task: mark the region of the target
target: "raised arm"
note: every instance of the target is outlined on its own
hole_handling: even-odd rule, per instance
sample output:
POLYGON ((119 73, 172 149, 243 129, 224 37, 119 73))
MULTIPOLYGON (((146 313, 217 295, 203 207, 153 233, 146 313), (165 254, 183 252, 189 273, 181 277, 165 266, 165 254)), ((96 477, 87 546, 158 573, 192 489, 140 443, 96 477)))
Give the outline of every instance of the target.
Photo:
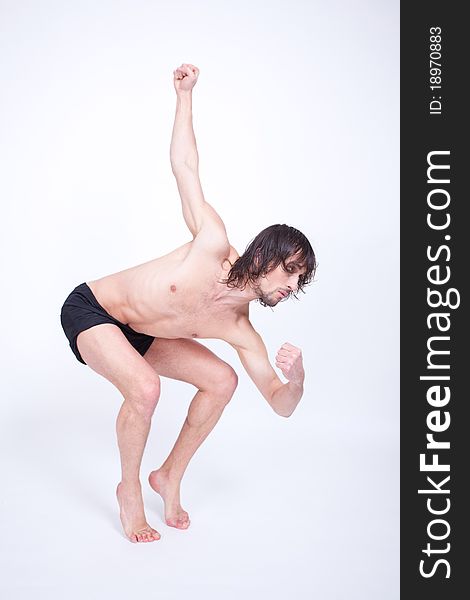
POLYGON ((174 85, 177 96, 176 112, 170 148, 170 156, 173 172, 178 171, 182 167, 186 167, 198 173, 199 160, 193 127, 192 118, 192 90, 198 79, 199 71, 194 65, 184 64, 173 72, 174 76, 174 85))
POLYGON ((176 112, 170 148, 170 156, 172 171, 175 176, 182 203, 183 216, 188 227, 194 237, 199 237, 205 247, 213 248, 222 248, 225 252, 228 242, 225 227, 219 216, 209 203, 205 201, 199 177, 199 159, 193 127, 192 118, 192 90, 198 79, 199 71, 194 65, 184 64, 174 71, 174 84, 177 96, 176 112))
POLYGON ((304 373, 301 350, 286 342, 280 349, 276 356, 276 366, 281 369, 284 375, 289 381, 283 385, 270 363, 265 345, 261 337, 253 328, 249 320, 245 320, 236 334, 237 339, 226 339, 236 350, 245 369, 263 396, 278 415, 288 417, 293 413, 303 394, 304 373))

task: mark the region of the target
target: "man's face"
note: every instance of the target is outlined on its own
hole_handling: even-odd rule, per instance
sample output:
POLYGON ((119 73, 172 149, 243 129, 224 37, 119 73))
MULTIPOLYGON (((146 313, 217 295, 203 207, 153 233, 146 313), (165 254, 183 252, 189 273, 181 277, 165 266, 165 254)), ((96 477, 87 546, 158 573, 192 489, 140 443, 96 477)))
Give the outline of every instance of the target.
POLYGON ((269 306, 276 306, 278 302, 286 298, 292 293, 297 291, 299 277, 305 273, 306 269, 295 256, 288 259, 285 264, 285 269, 282 263, 262 277, 258 278, 255 285, 253 286, 254 290, 258 295, 259 299, 269 306))

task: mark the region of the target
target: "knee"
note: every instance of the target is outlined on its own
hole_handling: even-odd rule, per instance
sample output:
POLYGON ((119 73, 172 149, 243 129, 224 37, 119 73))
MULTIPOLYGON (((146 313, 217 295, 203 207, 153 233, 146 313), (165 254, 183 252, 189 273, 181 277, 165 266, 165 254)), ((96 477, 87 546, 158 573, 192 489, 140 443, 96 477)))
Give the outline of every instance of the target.
POLYGON ((236 372, 231 366, 224 362, 213 371, 211 379, 211 390, 218 400, 225 404, 229 402, 233 395, 238 384, 238 377, 236 372))
POLYGON ((133 409, 142 416, 146 418, 151 418, 158 402, 160 395, 160 380, 158 376, 147 380, 141 381, 132 392, 129 399, 131 402, 133 409))

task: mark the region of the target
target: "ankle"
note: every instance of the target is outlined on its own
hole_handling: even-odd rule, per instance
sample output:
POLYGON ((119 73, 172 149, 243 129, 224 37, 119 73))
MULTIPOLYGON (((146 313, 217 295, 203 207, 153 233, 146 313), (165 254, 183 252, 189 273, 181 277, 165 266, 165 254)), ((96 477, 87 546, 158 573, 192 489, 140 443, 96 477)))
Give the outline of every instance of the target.
POLYGON ((126 489, 128 491, 141 491, 141 485, 140 480, 122 478, 120 484, 119 482, 119 487, 122 488, 126 489))
POLYGON ((171 478, 171 469, 169 466, 163 465, 161 467, 154 470, 150 473, 153 475, 166 480, 170 478, 171 478))
POLYGON ((163 466, 158 469, 154 470, 151 474, 156 479, 171 485, 179 486, 181 479, 180 474, 168 467, 163 466))

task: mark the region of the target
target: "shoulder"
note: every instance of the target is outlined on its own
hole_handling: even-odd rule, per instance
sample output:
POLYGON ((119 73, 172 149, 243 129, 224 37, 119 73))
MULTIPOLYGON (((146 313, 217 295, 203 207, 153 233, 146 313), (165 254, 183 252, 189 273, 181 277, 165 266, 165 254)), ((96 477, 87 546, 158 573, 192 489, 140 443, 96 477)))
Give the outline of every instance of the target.
MULTIPOLYGON (((223 262, 224 262, 224 267, 229 271, 239 257, 239 254, 235 248, 229 243, 226 247, 226 251, 223 262)), ((248 314, 248 304, 247 306, 247 310, 246 314, 248 314)))
POLYGON ((224 279, 227 275, 238 257, 238 252, 227 242, 220 241, 218 244, 213 239, 211 243, 205 243, 204 238, 196 237, 187 244, 188 248, 184 262, 190 269, 196 271, 200 269, 205 270, 209 268, 211 272, 218 271, 218 277, 224 279))
POLYGON ((193 253, 205 255, 210 255, 219 259, 223 259, 231 255, 231 247, 224 225, 219 226, 213 223, 211 225, 207 225, 200 230, 194 237, 191 243, 191 250, 193 253))
POLYGON ((235 248, 230 244, 229 245, 229 254, 228 258, 232 264, 239 258, 239 254, 235 248))
POLYGON ((248 305, 245 310, 238 315, 232 327, 224 334, 224 339, 237 350, 246 350, 255 349, 261 345, 263 345, 262 338, 253 326, 248 317, 248 305))
POLYGON ((193 233, 194 236, 192 246, 194 251, 220 256, 226 257, 232 252, 232 247, 229 241, 225 225, 218 214, 211 205, 206 202, 201 211, 202 213, 200 221, 200 226, 197 231, 193 233))

